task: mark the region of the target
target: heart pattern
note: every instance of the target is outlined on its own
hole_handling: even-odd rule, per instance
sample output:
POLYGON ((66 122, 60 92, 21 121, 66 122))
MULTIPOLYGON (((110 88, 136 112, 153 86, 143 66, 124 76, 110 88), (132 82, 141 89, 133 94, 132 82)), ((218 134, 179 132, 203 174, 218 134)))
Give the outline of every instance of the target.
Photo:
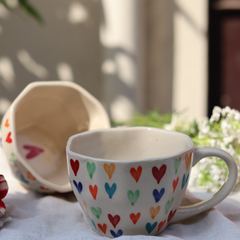
POLYGON ((155 222, 151 225, 152 224, 148 222, 146 225, 146 229, 149 235, 151 233, 157 225, 157 222, 155 222))
POLYGON ((11 132, 9 132, 5 141, 8 143, 12 143, 11 132))
POLYGON ((173 180, 172 187, 173 185, 173 194, 175 191, 179 181, 179 177, 178 176, 176 180, 173 180))
POLYGON ((43 149, 36 146, 24 145, 23 148, 30 151, 29 152, 26 156, 25 156, 28 160, 33 158, 37 156, 43 152, 45 151, 43 149))
POLYGON ((115 192, 117 187, 116 183, 113 183, 111 187, 110 187, 108 183, 106 181, 105 185, 105 189, 107 193, 108 194, 110 199, 112 199, 113 196, 115 192))
POLYGON ((190 162, 191 162, 192 155, 192 151, 189 155, 187 154, 185 155, 185 159, 186 169, 188 170, 190 162))
POLYGON ((75 161, 72 159, 70 159, 70 161, 71 167, 73 171, 75 176, 77 176, 77 171, 78 173, 79 167, 80 165, 78 160, 75 160, 75 161))
POLYGON ((161 208, 160 206, 157 206, 156 209, 153 207, 150 208, 150 214, 152 219, 154 219, 159 212, 161 208))
POLYGON ((170 200, 168 200, 165 206, 165 214, 167 214, 169 210, 169 209, 171 206, 173 202, 174 198, 172 198, 170 202, 170 200))
POLYGON ((104 169, 107 174, 108 174, 109 178, 110 179, 111 179, 113 174, 115 170, 115 164, 113 163, 112 162, 109 166, 106 162, 103 166, 104 166, 104 169))
POLYGON ((174 160, 174 162, 175 174, 177 174, 179 167, 181 163, 181 157, 179 157, 179 158, 174 160))
POLYGON ((161 221, 158 226, 158 231, 157 229, 158 233, 162 228, 166 222, 166 220, 162 221, 161 221))
POLYGON ((159 202, 165 192, 165 188, 163 188, 159 191, 159 193, 157 189, 154 189, 153 191, 153 195, 156 203, 159 202))
POLYGON ((92 180, 92 178, 94 173, 96 169, 96 166, 94 162, 90 164, 90 162, 86 162, 88 163, 86 164, 89 175, 92 180))
POLYGON ((167 168, 165 164, 163 165, 158 169, 157 167, 153 167, 152 169, 152 173, 154 177, 157 181, 158 185, 165 174, 166 172, 166 168, 167 168))
POLYGON ((171 221, 177 210, 176 208, 174 211, 171 210, 168 216, 168 223, 171 221))
POLYGON ((139 197, 140 193, 139 189, 138 191, 137 189, 133 194, 133 191, 129 190, 128 193, 128 199, 132 206, 135 204, 139 197))
POLYGON ((81 182, 79 182, 77 183, 74 179, 73 182, 76 188, 80 194, 81 194, 83 187, 81 182))
POLYGON ((107 230, 107 225, 104 223, 103 225, 99 224, 98 225, 99 228, 105 235, 107 230))
MULTIPOLYGON (((90 223, 96 230, 107 236, 116 238, 122 236, 124 232, 123 226, 130 222, 138 227, 145 227, 146 234, 155 234, 162 231, 174 216, 177 210, 171 208, 175 207, 174 200, 187 184, 189 177, 189 170, 192 157, 192 152, 173 159, 169 165, 163 164, 159 166, 153 164, 150 168, 146 168, 140 165, 127 169, 122 172, 118 170, 118 163, 98 163, 91 161, 86 161, 86 168, 80 168, 80 164, 79 160, 70 159, 70 169, 75 177, 72 182, 80 197, 79 202, 83 204, 82 194, 87 191, 82 189, 89 189, 88 194, 93 197, 92 200, 86 198, 88 204, 85 208, 84 212, 86 213, 90 223), (145 223, 143 218, 142 211, 144 199, 143 192, 140 193, 144 179, 146 180, 145 185, 149 187, 152 192, 151 198, 157 205, 148 206, 149 212, 148 219, 145 223), (125 208, 131 209, 128 214, 122 208, 118 213, 118 207, 114 204, 115 208, 109 207, 110 214, 102 204, 102 201, 109 201, 109 206, 119 197, 131 204, 125 208), (126 195, 124 195, 124 188, 122 188, 122 182, 118 183, 119 179, 119 172, 126 175, 126 179, 130 180, 129 184, 133 190, 128 190, 126 195), (84 188, 85 175, 90 183, 84 188), (101 173, 104 184, 96 178, 101 173), (96 222, 101 219, 107 222, 96 222), (131 177, 127 179, 127 173, 131 177), (146 174, 149 174, 149 178, 146 178, 146 174), (172 170, 167 170, 171 166, 172 170), (153 223, 152 220, 158 220, 153 223), (102 169, 98 172, 99 167, 102 169), (139 185, 139 180, 142 183, 139 185), (99 204, 97 207, 95 204, 99 204)), ((32 180, 30 175, 26 175, 28 179, 32 180)), ((23 177, 22 181, 27 180, 23 177)))
POLYGON ((141 215, 141 213, 139 212, 136 214, 132 213, 130 214, 130 218, 135 226, 135 224, 136 224, 139 219, 141 215))
POLYGON ((6 119, 4 126, 7 128, 9 127, 9 119, 6 119))
POLYGON ((108 214, 108 218, 109 220, 112 224, 115 229, 117 225, 120 221, 120 216, 118 215, 113 216, 110 214, 108 214))
POLYGON ((183 175, 182 182, 182 190, 184 188, 187 182, 189 177, 189 172, 187 176, 187 178, 185 174, 183 175))
POLYGON ((113 230, 110 230, 110 232, 114 238, 116 238, 122 236, 123 232, 120 228, 116 234, 113 230))
POLYGON ((142 168, 140 165, 137 169, 137 171, 135 168, 131 168, 130 171, 130 172, 132 176, 135 180, 137 182, 138 182, 142 172, 142 168))
POLYGON ((98 189, 97 185, 93 185, 95 186, 93 188, 92 185, 89 185, 89 189, 94 199, 96 200, 97 195, 98 191, 98 189))
POLYGON ((102 209, 99 207, 96 208, 92 207, 91 206, 91 210, 96 217, 98 219, 99 219, 102 213, 102 209))

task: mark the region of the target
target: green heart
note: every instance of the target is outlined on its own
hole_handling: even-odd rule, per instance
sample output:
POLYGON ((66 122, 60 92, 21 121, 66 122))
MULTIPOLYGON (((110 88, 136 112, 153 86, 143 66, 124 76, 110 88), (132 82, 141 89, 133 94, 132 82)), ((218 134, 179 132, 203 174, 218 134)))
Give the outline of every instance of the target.
POLYGON ((11 156, 9 160, 11 162, 16 163, 17 161, 14 155, 14 153, 11 153, 11 156))
POLYGON ((134 203, 135 204, 139 197, 140 193, 139 189, 138 191, 137 189, 134 194, 130 189, 128 192, 128 199, 133 207, 134 203))
POLYGON ((174 163, 175 173, 176 174, 177 174, 181 161, 181 157, 178 158, 180 159, 175 159, 174 163))
POLYGON ((96 217, 97 218, 99 219, 102 213, 102 209, 99 207, 97 207, 97 209, 93 207, 91 207, 91 210, 96 217))
POLYGON ((174 199, 173 197, 170 202, 170 200, 167 201, 165 208, 165 214, 167 214, 169 210, 169 209, 171 206, 174 199))
POLYGON ((87 164, 87 168, 90 178, 92 179, 94 173, 96 169, 96 166, 94 162, 91 164, 88 162, 87 162, 86 166, 87 164))

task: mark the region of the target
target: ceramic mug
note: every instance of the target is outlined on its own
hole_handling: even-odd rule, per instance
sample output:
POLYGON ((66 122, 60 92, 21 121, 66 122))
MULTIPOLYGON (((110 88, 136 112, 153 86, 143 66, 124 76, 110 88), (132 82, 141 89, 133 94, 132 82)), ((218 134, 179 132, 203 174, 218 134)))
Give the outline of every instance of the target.
POLYGON ((238 169, 235 160, 227 153, 222 150, 211 147, 195 147, 193 142, 189 136, 178 132, 173 132, 160 129, 144 127, 135 127, 133 128, 117 128, 85 132, 70 137, 67 144, 67 160, 69 177, 74 193, 82 208, 93 230, 102 236, 117 237, 124 235, 156 235, 165 229, 168 224, 193 216, 214 206, 227 197, 235 185, 238 173, 238 169), (191 206, 179 207, 182 200, 189 181, 191 169, 199 160, 209 156, 215 156, 224 160, 228 166, 229 174, 227 180, 219 191, 210 199, 191 206))
POLYGON ((2 133, 2 144, 4 152, 14 175, 26 187, 36 191, 49 193, 56 192, 67 192, 72 190, 68 177, 65 151, 67 140, 71 135, 85 131, 101 128, 110 128, 108 116, 100 103, 93 96, 80 86, 72 82, 54 81, 48 82, 34 82, 28 85, 13 102, 3 118, 1 127, 2 133))

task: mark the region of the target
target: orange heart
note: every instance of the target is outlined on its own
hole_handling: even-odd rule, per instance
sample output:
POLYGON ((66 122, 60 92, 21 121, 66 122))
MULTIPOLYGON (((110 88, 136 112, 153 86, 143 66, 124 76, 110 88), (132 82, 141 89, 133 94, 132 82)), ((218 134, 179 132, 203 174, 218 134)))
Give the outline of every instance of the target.
POLYGON ((48 191, 50 189, 43 186, 40 186, 41 191, 42 190, 44 190, 48 191))
POLYGON ((115 170, 115 164, 111 163, 109 167, 109 165, 105 163, 104 165, 104 169, 107 174, 108 174, 109 178, 110 180, 115 170))
POLYGON ((140 165, 137 169, 137 171, 135 168, 131 168, 130 171, 130 172, 132 176, 135 180, 137 182, 138 182, 142 172, 142 168, 140 165))
POLYGON ((133 213, 130 214, 130 218, 135 226, 135 224, 136 224, 139 219, 141 214, 140 213, 139 211, 136 215, 133 213))
POLYGON ((7 127, 9 127, 9 119, 7 119, 4 126, 7 127))
POLYGON ((27 174, 27 178, 31 180, 34 180, 35 182, 36 178, 31 174, 32 173, 28 171, 27 174))
POLYGON ((98 225, 98 226, 103 233, 106 234, 107 226, 105 223, 103 225, 99 224, 98 225))
POLYGON ((188 154, 186 154, 185 159, 186 169, 188 170, 190 162, 191 162, 192 155, 192 151, 189 155, 188 157, 188 154))
POLYGON ((158 226, 158 231, 160 231, 162 227, 163 227, 166 222, 166 220, 162 221, 161 221, 158 226))
POLYGON ((92 185, 89 185, 89 189, 94 199, 96 200, 98 189, 97 185, 93 185, 95 186, 93 188, 92 185))
POLYGON ((177 186, 179 181, 179 177, 177 177, 177 179, 173 181, 173 185, 172 183, 173 187, 173 191, 174 193, 177 186))
POLYGON ((160 206, 157 206, 155 210, 154 207, 151 207, 150 210, 151 218, 154 219, 159 212, 161 208, 160 206))

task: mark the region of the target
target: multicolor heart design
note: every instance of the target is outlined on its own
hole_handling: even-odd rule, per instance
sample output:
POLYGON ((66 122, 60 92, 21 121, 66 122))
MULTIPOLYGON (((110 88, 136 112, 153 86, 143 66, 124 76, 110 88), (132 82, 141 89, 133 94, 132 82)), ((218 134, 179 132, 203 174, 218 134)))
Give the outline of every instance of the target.
MULTIPOLYGON (((151 176, 154 180, 155 184, 152 191, 152 195, 153 201, 159 205, 149 207, 149 219, 147 223, 145 223, 145 230, 147 234, 151 234, 159 232, 171 221, 176 212, 174 201, 176 194, 185 187, 189 177, 189 172, 184 172, 181 177, 179 169, 189 169, 189 165, 190 163, 188 159, 191 161, 191 154, 186 155, 184 157, 185 161, 181 161, 182 157, 175 158, 173 163, 173 171, 175 174, 171 181, 172 189, 172 196, 167 200, 165 194, 169 194, 169 187, 165 188, 165 184, 169 181, 164 180, 162 181, 165 175, 169 174, 167 171, 167 165, 163 164, 160 166, 154 166, 150 168, 151 176), (150 220, 158 219, 162 220, 153 222, 149 221, 150 220), (178 188, 179 183, 180 178, 182 186, 178 188), (165 215, 165 219, 161 219, 161 216, 165 215), (162 207, 165 210, 161 210, 162 207)), ((96 230, 102 232, 102 234, 114 237, 118 237, 124 235, 124 230, 122 226, 127 219, 125 218, 126 213, 117 213, 114 209, 114 214, 103 212, 106 211, 102 208, 101 201, 99 206, 89 206, 90 214, 89 216, 90 222, 96 230), (97 222, 100 220, 105 218, 101 216, 103 215, 107 216, 107 222, 97 222)), ((144 169, 141 165, 136 167, 132 167, 127 171, 132 180, 131 186, 135 188, 127 191, 126 197, 131 207, 134 207, 128 216, 128 221, 132 222, 132 227, 142 224, 142 215, 141 204, 137 202, 145 196, 140 195, 141 189, 141 183, 139 186, 139 182, 142 178, 142 175, 146 176, 148 169, 144 169), (135 212, 132 211, 139 208, 139 210, 135 212)), ((100 187, 101 191, 103 187, 108 200, 113 201, 119 197, 119 194, 123 195, 121 187, 118 187, 118 178, 113 177, 118 165, 113 163, 103 163, 102 166, 106 182, 100 187)), ((84 168, 80 168, 80 162, 77 160, 70 159, 71 168, 75 176, 85 176, 84 170, 88 176, 89 181, 93 181, 92 184, 88 185, 89 191, 93 198, 93 200, 97 200, 99 188, 99 183, 94 181, 94 177, 97 171, 99 166, 94 162, 87 161, 85 171, 84 168)), ((78 191, 77 191, 81 196, 84 186, 84 182, 73 180, 73 184, 78 191)), ((88 211, 87 206, 85 211, 88 211)), ((95 202, 98 203, 99 200, 95 202)))

